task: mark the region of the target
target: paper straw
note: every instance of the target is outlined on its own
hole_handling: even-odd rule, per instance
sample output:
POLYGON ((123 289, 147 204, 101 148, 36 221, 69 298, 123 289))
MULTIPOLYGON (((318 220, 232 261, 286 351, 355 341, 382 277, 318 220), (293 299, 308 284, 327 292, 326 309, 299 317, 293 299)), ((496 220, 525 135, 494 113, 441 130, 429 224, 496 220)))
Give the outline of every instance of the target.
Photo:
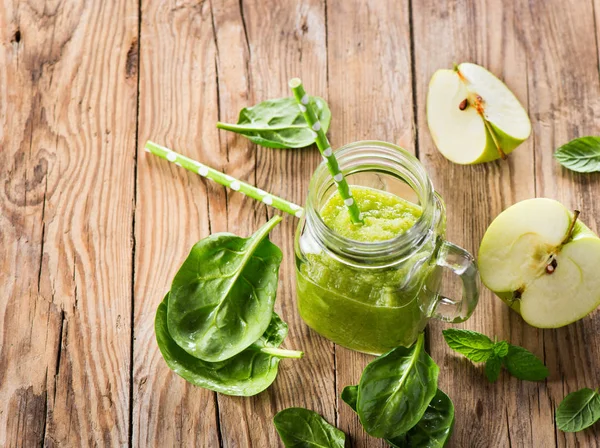
POLYGON ((190 171, 212 180, 219 184, 232 189, 256 200, 260 201, 281 211, 299 218, 303 216, 304 210, 300 206, 241 181, 169 149, 150 141, 146 141, 145 150, 161 158, 173 163, 190 171))
POLYGON ((290 87, 307 123, 316 134, 316 144, 322 155, 326 161, 330 172, 337 185, 338 192, 342 198, 347 209, 354 224, 363 224, 363 219, 362 215, 356 204, 346 180, 341 171, 330 144, 323 130, 316 114, 313 108, 310 104, 308 95, 305 91, 300 78, 294 78, 289 81, 289 87, 290 87))

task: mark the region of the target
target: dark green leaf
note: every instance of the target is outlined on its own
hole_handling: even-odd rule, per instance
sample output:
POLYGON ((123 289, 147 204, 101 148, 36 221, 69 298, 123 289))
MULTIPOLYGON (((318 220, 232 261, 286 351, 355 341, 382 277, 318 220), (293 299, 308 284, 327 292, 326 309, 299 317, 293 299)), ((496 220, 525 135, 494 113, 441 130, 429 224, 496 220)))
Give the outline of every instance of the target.
MULTIPOLYGON (((297 103, 293 97, 267 100, 252 107, 241 109, 237 124, 217 123, 218 128, 236 132, 243 135, 258 145, 273 148, 302 148, 315 143, 316 133, 309 128, 297 103)), ((322 129, 326 132, 330 124, 331 114, 327 104, 322 98, 311 96, 310 100, 321 124, 322 129)))
POLYGON ((362 424, 366 432, 376 437, 385 438, 393 438, 405 433, 419 422, 437 390, 437 380, 440 369, 424 350, 424 337, 421 333, 415 344, 411 348, 399 347, 379 357, 370 363, 364 370, 360 380, 358 394, 357 411, 362 424))
MULTIPOLYGON (((435 396, 429 404, 423 416, 419 422, 405 434, 396 437, 392 439, 385 439, 390 446, 398 448, 409 448, 413 447, 426 448, 441 448, 446 444, 450 437, 454 423, 454 407, 452 402, 447 395, 438 389, 435 396)), ((346 386, 342 393, 342 398, 356 413, 356 405, 358 397, 358 386, 346 386)))
POLYGON ((485 368, 485 372, 486 376, 491 383, 495 382, 498 378, 501 370, 502 362, 501 358, 495 355, 486 361, 485 368))
POLYGON ((268 387, 274 380, 277 374, 279 359, 285 357, 298 357, 299 352, 281 350, 278 357, 263 350, 275 349, 282 343, 287 333, 287 326, 274 312, 269 326, 261 338, 240 353, 225 361, 213 363, 203 361, 192 356, 182 349, 170 336, 167 325, 167 314, 169 293, 158 307, 155 320, 155 334, 160 351, 168 366, 180 376, 194 385, 228 395, 247 396, 255 395, 268 387))
POLYGON ((480 333, 474 331, 457 329, 447 329, 442 332, 448 345, 454 350, 462 354, 469 359, 475 362, 483 362, 490 358, 494 352, 494 344, 490 338, 480 333))
POLYGON ((580 431, 596 423, 600 418, 600 395, 597 390, 593 390, 588 388, 584 388, 575 392, 568 394, 560 404, 556 412, 556 422, 559 429, 566 432, 575 432, 580 431))
POLYGON ((346 403, 356 412, 357 401, 358 397, 358 385, 353 385, 347 386, 343 389, 341 396, 342 400, 346 403))
POLYGON ((168 316, 169 333, 179 346, 194 357, 211 362, 223 361, 239 353, 259 338, 265 331, 271 319, 278 283, 278 272, 282 257, 280 249, 268 240, 268 234, 281 219, 277 215, 247 239, 226 233, 214 234, 198 242, 193 248, 173 280, 169 301, 168 316))
POLYGON ((575 139, 560 147, 554 154, 556 159, 565 167, 574 171, 583 173, 600 172, 600 137, 589 136, 575 139))
POLYGON ((285 447, 290 448, 344 448, 345 444, 345 434, 340 430, 331 425, 318 414, 313 411, 302 408, 288 408, 276 414, 273 420, 276 429, 285 447))
POLYGON ((398 448, 441 448, 445 446, 450 438, 454 423, 454 407, 452 401, 445 393, 438 389, 436 394, 428 406, 421 420, 410 430, 405 434, 395 438, 386 441, 390 446, 398 448))
POLYGON ((505 341, 500 341, 496 343, 495 343, 493 348, 494 354, 498 357, 502 358, 506 356, 508 353, 509 348, 509 344, 505 341))
POLYGON ((529 351, 519 346, 509 345, 508 355, 503 360, 505 366, 512 376, 520 379, 530 381, 539 381, 544 379, 549 375, 549 371, 542 361, 529 351))

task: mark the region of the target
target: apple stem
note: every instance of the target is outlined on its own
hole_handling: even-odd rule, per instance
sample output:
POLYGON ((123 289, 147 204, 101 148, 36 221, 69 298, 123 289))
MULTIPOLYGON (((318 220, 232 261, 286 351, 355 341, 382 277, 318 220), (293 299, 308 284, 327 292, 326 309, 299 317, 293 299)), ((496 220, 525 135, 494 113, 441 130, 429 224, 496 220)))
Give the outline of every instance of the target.
POLYGON ((566 236, 564 240, 562 241, 561 245, 563 245, 567 243, 572 237, 572 233, 573 233, 576 222, 577 221, 580 214, 580 210, 574 210, 573 215, 574 215, 566 236))

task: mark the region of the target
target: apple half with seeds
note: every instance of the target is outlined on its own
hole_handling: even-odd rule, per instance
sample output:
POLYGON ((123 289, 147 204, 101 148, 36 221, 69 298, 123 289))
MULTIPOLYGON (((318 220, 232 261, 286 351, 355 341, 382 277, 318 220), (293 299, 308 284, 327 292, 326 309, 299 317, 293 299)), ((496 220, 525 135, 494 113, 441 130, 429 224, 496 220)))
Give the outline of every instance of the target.
POLYGON ((472 63, 463 63, 452 69, 443 69, 436 71, 430 81, 427 99, 427 117, 429 129, 435 144, 440 152, 450 161, 460 164, 473 164, 491 161, 501 158, 505 159, 507 155, 528 138, 531 132, 531 124, 527 113, 516 97, 503 82, 483 67, 472 63))
POLYGON ((539 328, 556 328, 569 324, 586 316, 600 305, 600 238, 578 219, 579 211, 572 213, 559 202, 549 199, 537 198, 523 201, 511 206, 496 217, 487 230, 480 245, 478 263, 483 283, 513 309, 519 313, 528 324, 539 328))

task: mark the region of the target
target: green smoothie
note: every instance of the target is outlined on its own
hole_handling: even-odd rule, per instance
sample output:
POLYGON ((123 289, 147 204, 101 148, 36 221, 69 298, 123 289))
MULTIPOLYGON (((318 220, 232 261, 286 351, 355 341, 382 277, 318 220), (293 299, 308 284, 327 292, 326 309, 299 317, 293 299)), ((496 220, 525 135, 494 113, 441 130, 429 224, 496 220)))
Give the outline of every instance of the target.
MULTIPOLYGON (((329 339, 348 348, 369 353, 380 354, 398 346, 412 344, 426 324, 427 319, 420 306, 424 281, 431 272, 430 260, 433 249, 431 242, 422 247, 407 259, 401 260, 393 266, 384 268, 364 267, 354 267, 332 257, 325 251, 304 251, 301 257, 296 258, 299 310, 302 318, 312 328, 329 339)), ((340 196, 334 193, 321 208, 320 215, 327 226, 342 237, 362 242, 378 242, 392 239, 405 232, 417 221, 421 214, 420 207, 390 193, 359 186, 352 186, 353 196, 364 217, 364 225, 360 226, 353 224, 340 196)))

